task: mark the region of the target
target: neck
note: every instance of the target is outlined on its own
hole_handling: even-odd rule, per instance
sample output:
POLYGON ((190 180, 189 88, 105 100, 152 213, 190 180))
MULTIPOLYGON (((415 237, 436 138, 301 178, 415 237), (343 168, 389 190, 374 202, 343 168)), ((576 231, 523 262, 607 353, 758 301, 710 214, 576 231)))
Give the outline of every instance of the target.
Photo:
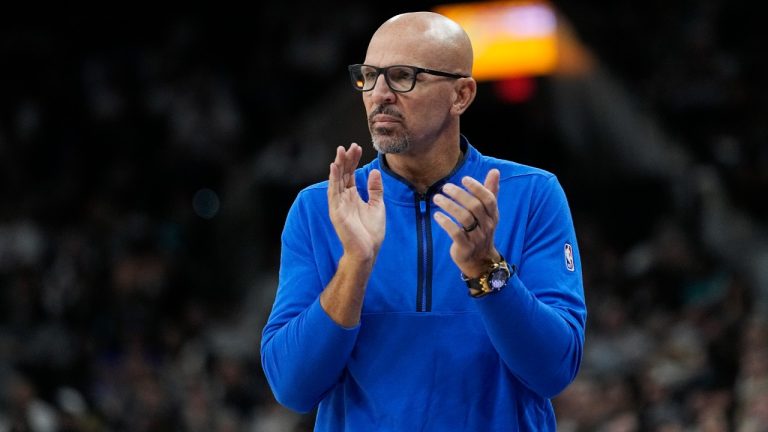
POLYGON ((461 159, 462 155, 458 137, 449 141, 428 146, 420 151, 413 149, 401 154, 385 154, 386 163, 392 171, 409 181, 419 193, 425 193, 429 187, 452 172, 461 159))

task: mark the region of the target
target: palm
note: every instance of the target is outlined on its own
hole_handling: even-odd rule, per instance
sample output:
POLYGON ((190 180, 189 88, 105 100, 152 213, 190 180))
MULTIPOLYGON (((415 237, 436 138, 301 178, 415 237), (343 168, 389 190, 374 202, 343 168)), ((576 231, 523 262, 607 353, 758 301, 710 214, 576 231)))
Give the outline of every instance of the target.
POLYGON ((385 232, 385 211, 381 175, 378 170, 372 170, 369 175, 367 187, 369 198, 367 202, 363 201, 358 192, 355 182, 354 172, 362 154, 362 150, 357 144, 352 144, 346 152, 343 147, 338 147, 335 161, 331 165, 328 188, 329 213, 332 222, 346 253, 363 258, 374 258, 383 240, 385 232))
POLYGON ((346 187, 336 201, 334 206, 331 210, 331 218, 341 241, 347 251, 360 254, 376 253, 383 240, 385 229, 385 211, 383 201, 363 201, 359 195, 356 187, 346 187))

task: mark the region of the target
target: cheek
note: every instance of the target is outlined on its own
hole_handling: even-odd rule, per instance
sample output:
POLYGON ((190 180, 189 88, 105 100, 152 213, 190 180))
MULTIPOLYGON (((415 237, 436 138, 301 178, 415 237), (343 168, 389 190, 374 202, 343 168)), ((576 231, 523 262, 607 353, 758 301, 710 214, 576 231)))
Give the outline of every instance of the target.
POLYGON ((418 119, 419 123, 428 127, 432 127, 442 124, 450 113, 450 106, 445 103, 445 101, 439 100, 435 100, 424 104, 418 111, 413 113, 414 120, 418 119))

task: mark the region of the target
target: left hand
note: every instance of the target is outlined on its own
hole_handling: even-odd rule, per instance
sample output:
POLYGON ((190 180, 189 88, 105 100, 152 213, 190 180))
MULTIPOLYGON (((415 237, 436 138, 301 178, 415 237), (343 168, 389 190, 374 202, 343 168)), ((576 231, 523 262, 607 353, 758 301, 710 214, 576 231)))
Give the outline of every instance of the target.
POLYGON ((500 175, 498 169, 490 169, 483 184, 468 176, 462 178, 462 184, 466 190, 454 184, 448 183, 442 187, 441 193, 434 196, 433 201, 443 212, 435 212, 434 220, 443 228, 453 241, 450 251, 450 256, 462 272, 468 277, 477 277, 488 270, 491 263, 500 261, 500 255, 494 244, 494 234, 499 218, 497 199, 500 175))

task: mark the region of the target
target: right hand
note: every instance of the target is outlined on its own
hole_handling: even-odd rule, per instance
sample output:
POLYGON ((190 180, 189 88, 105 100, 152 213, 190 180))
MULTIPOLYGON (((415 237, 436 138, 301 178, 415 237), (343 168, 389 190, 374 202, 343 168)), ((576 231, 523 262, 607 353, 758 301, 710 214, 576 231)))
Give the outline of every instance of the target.
POLYGON ((372 263, 375 258, 384 239, 386 223, 385 209, 383 197, 383 186, 381 174, 378 170, 371 170, 367 180, 368 202, 363 201, 357 190, 354 171, 357 167, 362 155, 362 149, 357 143, 352 143, 347 151, 342 145, 337 148, 336 157, 330 168, 328 191, 329 212, 332 223, 344 249, 344 254, 351 258, 362 261, 372 263))

